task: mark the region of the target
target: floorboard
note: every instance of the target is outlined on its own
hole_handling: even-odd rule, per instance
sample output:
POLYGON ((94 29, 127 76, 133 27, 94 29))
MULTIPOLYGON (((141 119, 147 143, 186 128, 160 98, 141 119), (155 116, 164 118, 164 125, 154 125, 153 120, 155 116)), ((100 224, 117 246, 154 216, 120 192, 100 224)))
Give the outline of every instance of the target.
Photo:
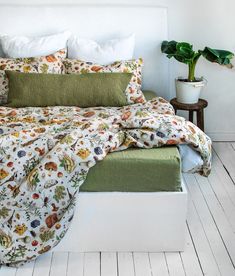
POLYGON ((67 275, 65 276, 73 276, 75 275, 74 271, 75 273, 76 271, 76 276, 83 276, 84 272, 84 253, 82 253, 70 252, 68 256, 68 260, 67 275))
POLYGON ((197 175, 183 174, 189 194, 185 252, 167 253, 113 252, 111 253, 103 252, 85 253, 67 252, 47 253, 43 255, 35 261, 18 268, 9 268, 4 266, 0 267, 0 276, 114 276, 213 276, 235 276, 235 271, 234 267, 235 261, 235 142, 219 142, 213 144, 213 163, 211 175, 207 178, 197 175))
POLYGON ((202 222, 197 209, 196 208, 195 203, 193 202, 189 186, 192 184, 192 180, 191 180, 185 175, 186 184, 189 191, 189 203, 188 216, 187 220, 190 232, 195 245, 196 251, 204 274, 207 275, 216 275, 214 276, 221 275, 221 274, 219 270, 217 262, 205 231, 203 226, 203 222, 202 222))
POLYGON ((235 142, 231 142, 231 145, 233 148, 235 152, 235 142))
POLYGON ((235 152, 230 142, 217 142, 213 144, 213 146, 215 150, 222 162, 228 172, 234 183, 235 183, 235 152))
POLYGON ((23 267, 16 270, 16 274, 14 275, 19 276, 29 276, 33 275, 34 271, 35 260, 34 262, 33 260, 32 262, 25 264, 23 267))
POLYGON ((185 272, 186 275, 197 276, 202 276, 203 274, 203 272, 201 266, 197 253, 196 253, 194 244, 192 239, 191 234, 189 231, 189 228, 187 224, 186 239, 185 251, 180 253, 181 255, 182 260, 185 272))
POLYGON ((84 271, 83 275, 86 276, 100 276, 100 265, 101 267, 100 260, 100 253, 85 253, 84 258, 84 271))
MULTIPOLYGON (((235 197, 235 193, 233 196, 232 191, 233 190, 235 191, 233 183, 230 183, 231 187, 231 192, 227 191, 225 185, 226 180, 225 178, 222 182, 220 176, 217 172, 216 170, 213 170, 208 178, 209 183, 203 184, 202 185, 202 189, 205 188, 204 191, 206 192, 205 190, 206 188, 210 195, 208 197, 212 198, 218 202, 220 204, 223 211, 233 230, 234 232, 235 230, 235 199, 231 196, 235 197)), ((228 179, 229 182, 231 182, 231 179, 228 179)), ((201 181, 198 182, 201 183, 201 181)), ((207 198, 207 196, 204 197, 207 198)))
POLYGON ((116 253, 104 252, 102 253, 101 254, 101 276, 117 276, 118 271, 117 268, 117 255, 116 253))
POLYGON ((52 276, 62 276, 66 275, 67 271, 68 253, 69 252, 54 252, 52 256, 52 259, 50 273, 49 275, 52 276))
MULTIPOLYGON (((198 184, 202 192, 205 201, 208 206, 208 208, 214 221, 214 223, 220 235, 225 247, 226 247, 227 253, 231 259, 234 265, 235 263, 235 237, 233 229, 225 213, 223 208, 217 199, 212 191, 207 179, 201 177, 197 177, 198 181, 198 184)), ((218 252, 221 253, 221 251, 218 252)))
POLYGON ((190 185, 188 185, 194 203, 198 213, 211 248, 216 259, 220 271, 222 275, 232 275, 234 272, 233 263, 232 265, 225 243, 231 250, 232 255, 234 251, 233 240, 233 234, 232 229, 225 217, 221 207, 213 196, 214 196, 212 192, 207 192, 207 197, 206 201, 203 194, 201 191, 202 188, 205 194, 205 187, 210 187, 206 178, 202 177, 194 176, 190 176, 190 185), (214 223, 215 215, 217 219, 217 224, 214 223), (221 231, 224 235, 222 239, 221 235, 221 231), (195 181, 191 180, 195 177, 195 181), (198 185, 198 181, 202 182, 198 185))
POLYGON ((233 203, 235 206, 235 186, 233 181, 228 173, 225 168, 223 164, 219 158, 216 152, 216 151, 213 150, 213 163, 212 174, 216 174, 216 176, 218 179, 219 186, 221 187, 222 191, 220 190, 221 195, 226 192, 230 198, 230 199, 233 203))
POLYGON ((134 260, 135 276, 143 276, 143 275, 147 276, 151 276, 151 271, 150 262, 149 258, 148 253, 133 253, 134 260))
POLYGON ((169 275, 172 276, 185 276, 185 273, 182 261, 180 254, 181 253, 166 253, 166 259, 169 271, 169 275))
POLYGON ((168 266, 166 261, 166 257, 164 253, 149 253, 150 264, 152 272, 152 276, 157 276, 159 275, 164 276, 169 276, 169 271, 168 266))
POLYGON ((118 276, 134 276, 135 274, 134 265, 133 254, 128 252, 118 252, 117 256, 118 256, 117 262, 118 264, 118 276))
POLYGON ((52 258, 52 254, 51 252, 43 254, 40 258, 38 258, 36 259, 34 269, 33 276, 45 276, 49 275, 51 266, 52 258))

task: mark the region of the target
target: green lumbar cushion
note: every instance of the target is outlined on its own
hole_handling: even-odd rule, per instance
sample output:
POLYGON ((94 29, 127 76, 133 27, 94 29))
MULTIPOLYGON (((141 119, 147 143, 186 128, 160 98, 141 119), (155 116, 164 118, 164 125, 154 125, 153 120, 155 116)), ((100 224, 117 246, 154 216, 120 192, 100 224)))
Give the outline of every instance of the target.
POLYGON ((56 74, 21 73, 13 71, 5 71, 9 80, 9 85, 8 106, 13 107, 24 107, 28 106, 32 107, 55 106, 75 106, 84 107, 107 106, 120 106, 127 105, 127 100, 125 94, 126 88, 132 76, 130 73, 101 73, 83 74, 79 75, 75 74, 66 74, 64 75, 56 74))

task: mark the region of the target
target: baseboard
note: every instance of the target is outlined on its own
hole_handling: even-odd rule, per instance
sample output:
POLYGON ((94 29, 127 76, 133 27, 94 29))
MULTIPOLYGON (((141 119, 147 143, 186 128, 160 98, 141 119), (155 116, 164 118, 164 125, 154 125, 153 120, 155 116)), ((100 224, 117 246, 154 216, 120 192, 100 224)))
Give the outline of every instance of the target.
POLYGON ((235 141, 235 132, 208 132, 206 133, 212 140, 213 141, 235 141))

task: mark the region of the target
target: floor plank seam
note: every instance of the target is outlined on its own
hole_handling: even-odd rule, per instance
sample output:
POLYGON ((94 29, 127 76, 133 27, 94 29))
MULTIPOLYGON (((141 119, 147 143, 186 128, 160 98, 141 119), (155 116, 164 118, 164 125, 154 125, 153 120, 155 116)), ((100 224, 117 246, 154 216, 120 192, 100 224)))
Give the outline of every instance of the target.
POLYGON ((100 263, 99 270, 99 275, 101 275, 101 269, 102 271, 101 262, 101 252, 99 252, 99 259, 100 263))
POLYGON ((67 258, 66 271, 66 276, 68 275, 69 259, 70 259, 70 252, 67 253, 67 258))
POLYGON ((33 271, 32 272, 32 276, 34 275, 35 265, 36 264, 36 260, 34 260, 33 271))
POLYGON ((84 264, 85 262, 85 253, 83 253, 83 276, 84 276, 85 272, 84 264))
POLYGON ((148 252, 148 259, 150 268, 151 276, 155 276, 153 274, 152 265, 150 260, 150 256, 148 252))
POLYGON ((195 253, 200 267, 202 274, 205 275, 204 271, 203 270, 199 256, 197 251, 196 248, 192 235, 192 234, 189 227, 187 220, 186 222, 187 228, 192 242, 195 253))
POLYGON ((134 252, 131 252, 132 256, 133 263, 134 275, 136 275, 136 271, 134 257, 134 252))
POLYGON ((52 252, 50 263, 50 265, 49 274, 47 275, 51 276, 51 271, 52 265, 54 254, 54 252, 52 252))
POLYGON ((169 275, 170 275, 170 271, 169 267, 166 256, 166 253, 164 251, 164 256, 167 268, 168 274, 169 275))
POLYGON ((119 256, 118 258, 118 252, 116 252, 116 258, 117 272, 117 276, 119 276, 119 258, 118 260, 119 256))
POLYGON ((185 276, 187 276, 186 273, 186 272, 184 264, 182 257, 181 252, 179 252, 180 257, 183 269, 185 276))
MULTIPOLYGON (((222 163, 223 166, 226 172, 233 183, 235 186, 235 183, 232 177, 229 172, 229 171, 225 165, 225 164, 222 163)), ((223 161, 221 160, 220 160, 221 162, 223 161)))

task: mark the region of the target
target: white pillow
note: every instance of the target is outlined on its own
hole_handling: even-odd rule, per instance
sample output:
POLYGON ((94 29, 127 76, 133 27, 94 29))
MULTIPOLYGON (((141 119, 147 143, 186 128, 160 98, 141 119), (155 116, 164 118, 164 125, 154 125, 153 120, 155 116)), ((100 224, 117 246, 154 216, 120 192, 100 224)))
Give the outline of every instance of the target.
POLYGON ((71 34, 68 30, 60 33, 46 36, 38 37, 15 36, 1 35, 0 37, 2 49, 6 57, 13 58, 22 58, 33 57, 44 56, 49 55, 67 47, 67 41, 71 34))
POLYGON ((77 59, 87 61, 104 65, 110 64, 116 61, 129 60, 133 58, 133 55, 135 43, 135 35, 133 34, 128 37, 118 39, 114 39, 107 41, 101 45, 96 42, 96 41, 75 36, 71 36, 68 42, 68 58, 73 59, 77 59))

